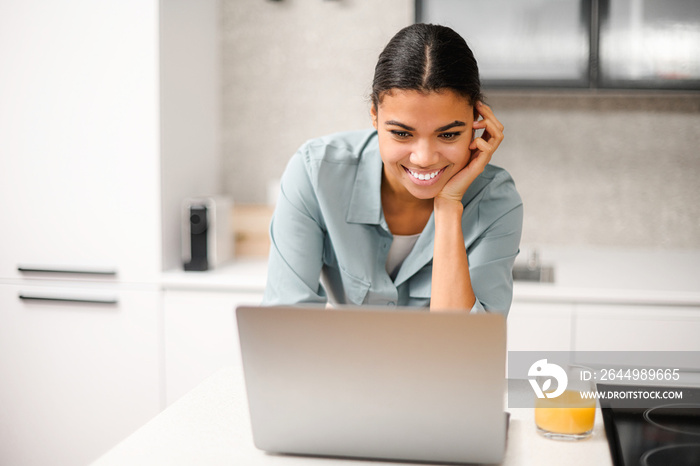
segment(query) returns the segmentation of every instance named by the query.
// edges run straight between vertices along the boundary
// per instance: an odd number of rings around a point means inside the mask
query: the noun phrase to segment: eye
[[[440,133],[439,137],[447,141],[453,140],[457,138],[462,133],[460,132],[448,132],[444,133]]]
[[[409,132],[400,130],[392,130],[390,131],[393,136],[398,139],[406,139],[410,137],[412,135]]]

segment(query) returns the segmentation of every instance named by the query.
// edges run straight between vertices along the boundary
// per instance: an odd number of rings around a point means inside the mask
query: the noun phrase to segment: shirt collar
[[[435,227],[433,212],[430,217],[425,227],[413,248],[402,264],[394,281],[396,287],[411,277],[433,259]]]
[[[361,153],[347,213],[346,219],[348,223],[381,224],[381,186],[383,165],[380,154],[375,130],[371,135]]]
[[[388,230],[383,219],[381,200],[381,188],[383,164],[380,155],[375,131],[370,137],[366,145],[362,150],[354,183],[346,219],[350,223],[382,225]],[[396,286],[408,279],[425,265],[432,260],[434,235],[435,228],[433,214],[418,240],[402,265],[394,282]]]

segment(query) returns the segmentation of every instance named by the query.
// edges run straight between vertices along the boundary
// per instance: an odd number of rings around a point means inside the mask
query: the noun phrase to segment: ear
[[[372,120],[373,127],[378,130],[378,111],[376,105],[373,104],[371,107],[370,112]]]

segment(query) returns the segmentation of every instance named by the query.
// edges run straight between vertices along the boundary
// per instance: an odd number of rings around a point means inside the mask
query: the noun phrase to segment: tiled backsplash
[[[595,94],[584,92],[580,94],[553,94],[541,93],[519,94],[502,92],[491,96],[489,102],[505,126],[506,139],[494,157],[493,163],[502,165],[511,172],[524,200],[525,214],[523,241],[527,243],[673,249],[700,249],[700,94]]]

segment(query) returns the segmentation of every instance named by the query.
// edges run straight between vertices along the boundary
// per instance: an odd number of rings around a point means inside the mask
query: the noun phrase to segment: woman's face
[[[378,108],[372,107],[373,126],[377,129],[380,153],[384,166],[384,180],[399,196],[408,193],[417,199],[432,199],[440,192],[449,179],[468,164],[470,157],[469,146],[473,137],[474,110],[468,99],[450,90],[426,93],[413,90],[395,90],[385,94]]]

